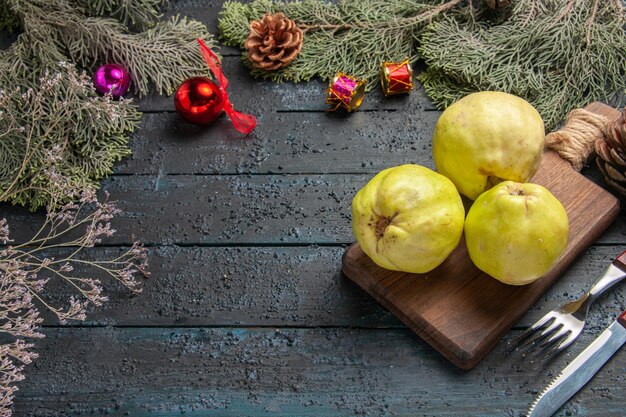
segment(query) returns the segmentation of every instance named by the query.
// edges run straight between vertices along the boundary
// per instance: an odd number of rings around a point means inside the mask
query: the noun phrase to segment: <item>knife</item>
[[[550,417],[593,377],[598,371],[626,341],[626,310],[596,339],[569,364],[532,403],[526,417]]]

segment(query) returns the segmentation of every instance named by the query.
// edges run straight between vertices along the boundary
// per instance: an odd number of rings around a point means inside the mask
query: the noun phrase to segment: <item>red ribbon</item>
[[[221,69],[221,63],[215,53],[209,49],[201,39],[197,38],[202,56],[219,83],[218,87],[224,100],[224,111],[227,113],[231,120],[235,129],[241,133],[248,134],[256,127],[257,121],[254,116],[242,113],[234,110],[228,96],[226,89],[228,85],[228,81]]]

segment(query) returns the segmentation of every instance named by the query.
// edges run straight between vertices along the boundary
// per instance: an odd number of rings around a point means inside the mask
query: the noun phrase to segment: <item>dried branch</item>
[[[0,220],[0,260],[0,332],[16,339],[0,345],[0,416],[10,416],[12,400],[17,388],[15,384],[24,378],[23,370],[37,355],[32,352],[33,344],[25,342],[23,338],[31,339],[44,337],[39,330],[41,322],[40,309],[48,309],[63,323],[72,320],[84,320],[89,303],[100,307],[108,298],[102,295],[101,279],[75,275],[77,270],[90,272],[95,276],[104,276],[117,281],[134,293],[142,292],[139,276],[148,277],[146,250],[137,242],[121,254],[108,259],[90,260],[82,257],[84,250],[100,243],[102,238],[111,236],[116,232],[111,226],[110,221],[119,211],[111,201],[99,202],[93,187],[78,189],[71,181],[60,176],[55,166],[62,159],[56,147],[49,155],[50,168],[46,171],[49,177],[50,189],[56,190],[54,202],[62,201],[69,197],[77,203],[54,204],[38,232],[28,242],[12,245],[6,219]],[[77,294],[69,298],[66,306],[55,305],[45,298],[44,289],[51,280],[63,282]]]

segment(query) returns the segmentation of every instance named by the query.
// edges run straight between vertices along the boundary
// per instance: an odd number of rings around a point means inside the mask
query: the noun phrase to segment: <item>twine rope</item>
[[[597,139],[602,139],[604,136],[603,130],[609,121],[607,117],[582,109],[574,109],[568,115],[564,126],[559,130],[548,134],[545,139],[545,147],[556,151],[563,158],[569,161],[576,170],[580,171],[588,158],[594,150],[594,145]]]

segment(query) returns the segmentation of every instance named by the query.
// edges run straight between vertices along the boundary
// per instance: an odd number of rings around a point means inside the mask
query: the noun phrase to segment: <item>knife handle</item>
[[[626,251],[625,251],[617,257],[612,263],[615,266],[622,270],[622,271],[626,272]],[[626,311],[624,311],[617,319],[618,322],[625,328],[626,328]]]
[[[626,251],[623,252],[623,253],[616,258],[612,263],[623,271],[626,272]]]
[[[614,259],[604,273],[591,287],[583,297],[585,298],[584,303],[588,306],[590,305],[607,290],[623,280],[626,279],[626,250]]]

